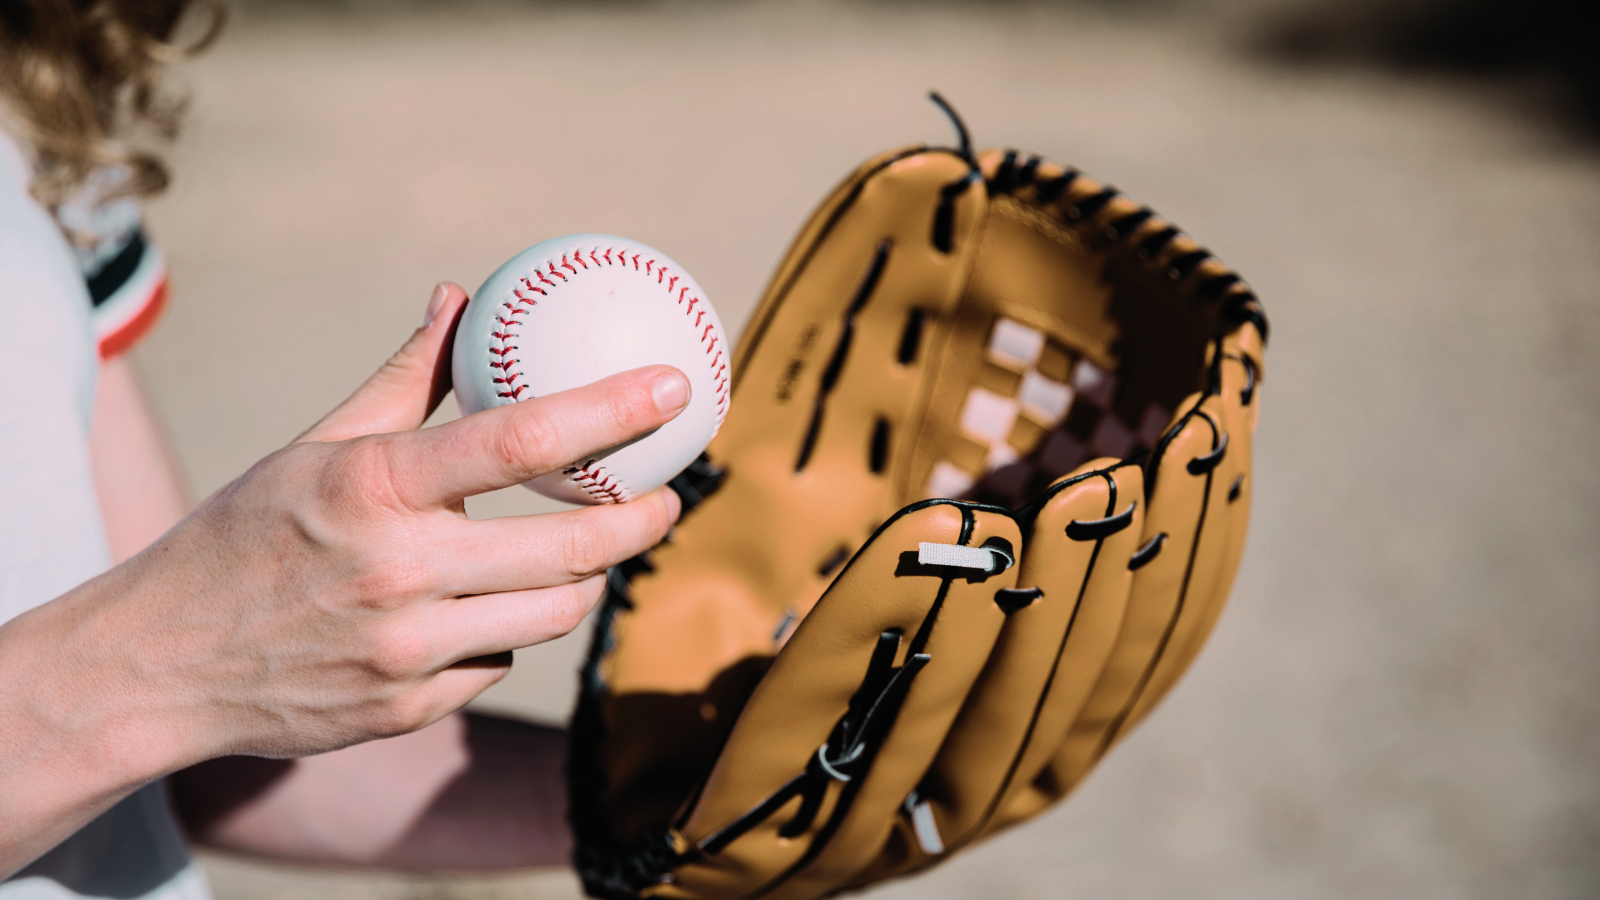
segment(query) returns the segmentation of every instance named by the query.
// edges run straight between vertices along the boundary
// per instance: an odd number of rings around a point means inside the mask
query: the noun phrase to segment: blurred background
[[[220,46],[176,74],[194,97],[171,194],[151,207],[151,230],[172,261],[173,306],[136,359],[167,420],[196,496],[207,494],[286,441],[341,399],[412,331],[437,280],[474,287],[508,255],[546,236],[582,231],[619,232],[663,248],[694,272],[735,333],[808,210],[863,158],[901,144],[952,139],[924,92],[937,87],[960,108],[981,146],[1014,146],[1078,166],[1175,219],[1249,279],[1272,315],[1253,535],[1230,607],[1199,663],[1159,711],[1057,810],[920,878],[874,891],[876,898],[1559,898],[1600,896],[1600,487],[1593,456],[1600,443],[1600,156],[1593,141],[1600,99],[1590,30],[1564,0],[965,2],[265,2],[240,3]],[[427,877],[281,867],[207,854],[218,900],[576,898],[577,881],[563,870]],[[519,653],[514,674],[478,701],[485,708],[559,723],[572,699],[583,634]],[[472,502],[479,517],[540,509],[538,498],[516,489]]]

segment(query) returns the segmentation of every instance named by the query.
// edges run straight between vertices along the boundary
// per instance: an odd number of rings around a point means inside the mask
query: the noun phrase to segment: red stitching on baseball
[[[713,324],[705,321],[709,306],[696,309],[702,298],[688,297],[689,285],[678,287],[677,282],[684,276],[676,275],[669,280],[665,277],[668,268],[649,258],[643,268],[647,275],[653,272],[670,297],[676,291],[676,303],[684,308],[685,315],[694,314],[692,328],[704,327],[697,336],[708,359],[717,398],[717,419],[719,426],[726,416],[730,394],[727,363]],[[506,377],[494,379],[495,384],[513,385],[522,374],[509,371],[520,364],[519,358],[507,355],[518,348],[505,342],[517,335],[510,327],[526,324],[519,316],[529,312],[511,303],[502,303],[511,313],[495,319],[504,329],[491,334],[499,346],[490,348],[491,354],[500,358],[489,363],[491,368],[500,369]],[[605,472],[604,467],[585,466],[568,471],[583,490],[601,502],[623,502],[626,489],[614,474]],[[630,256],[619,248],[605,247],[588,250],[589,260],[599,267],[602,258],[606,265],[628,265]],[[537,266],[531,272],[543,284],[551,288],[560,286],[545,275],[557,276],[564,283],[570,279],[555,262],[547,261],[548,273]],[[562,255],[560,265],[576,275],[578,270],[569,257],[587,270],[581,249]],[[529,278],[521,277],[522,285],[548,299],[552,294],[533,284]],[[513,285],[516,302],[536,306],[539,302],[524,295]],[[516,400],[527,386],[523,385],[498,395]],[[631,254],[632,267],[637,271],[642,253]]]
[[[595,467],[591,460],[580,467],[570,468],[564,472],[583,490],[593,498],[605,503],[622,503],[627,499],[625,489],[615,475],[607,472],[603,466]]]

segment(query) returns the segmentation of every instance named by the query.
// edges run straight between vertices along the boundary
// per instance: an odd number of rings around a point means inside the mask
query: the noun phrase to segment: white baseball
[[[620,503],[661,486],[693,462],[717,432],[729,409],[730,348],[716,313],[693,278],[667,255],[635,241],[603,234],[575,234],[542,242],[514,256],[485,281],[464,311],[453,346],[453,383],[463,415],[585,385],[612,374],[652,364],[670,364],[686,374],[692,386],[690,405],[675,418],[641,439],[574,461],[571,467],[525,483],[543,495],[578,504]]]

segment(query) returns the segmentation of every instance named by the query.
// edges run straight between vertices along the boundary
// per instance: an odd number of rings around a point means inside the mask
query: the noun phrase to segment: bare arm
[[[448,389],[448,341],[466,295],[455,287],[436,295],[428,324],[350,399],[301,438],[210,498],[152,545],[100,576],[0,627],[0,875],[13,872],[145,783],[219,756],[301,757],[423,729],[447,716],[507,672],[511,651],[570,631],[599,597],[605,568],[657,542],[678,512],[675,496],[661,491],[623,505],[482,522],[467,521],[461,498],[529,479],[667,422],[687,404],[688,381],[669,367],[648,367],[565,393],[491,410],[436,428],[417,430]],[[449,781],[426,806],[450,795]]]
[[[194,839],[208,846],[280,859],[413,870],[512,868],[565,864],[570,856],[571,840],[565,821],[564,732],[558,729],[473,713],[459,713],[413,734],[369,743],[293,762],[231,756],[186,770],[173,780],[175,805]]]
[[[131,364],[122,356],[104,362],[97,381],[96,399],[90,433],[90,450],[95,482],[114,564],[124,562],[153,542],[181,519],[191,505],[163,431],[152,414]]]

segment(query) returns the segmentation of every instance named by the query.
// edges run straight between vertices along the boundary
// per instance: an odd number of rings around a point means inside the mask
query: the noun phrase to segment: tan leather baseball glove
[[[674,482],[688,510],[666,544],[612,572],[573,723],[569,767],[577,866],[591,895],[607,898],[817,898],[926,868],[1060,800],[1168,691],[1204,643],[1224,603],[1243,549],[1251,497],[1251,442],[1259,408],[1266,318],[1244,282],[1171,224],[1076,171],[1013,152],[970,153],[963,128],[961,147],[899,149],[863,164],[820,205],[783,261],[736,354],[733,410],[704,459]]]

